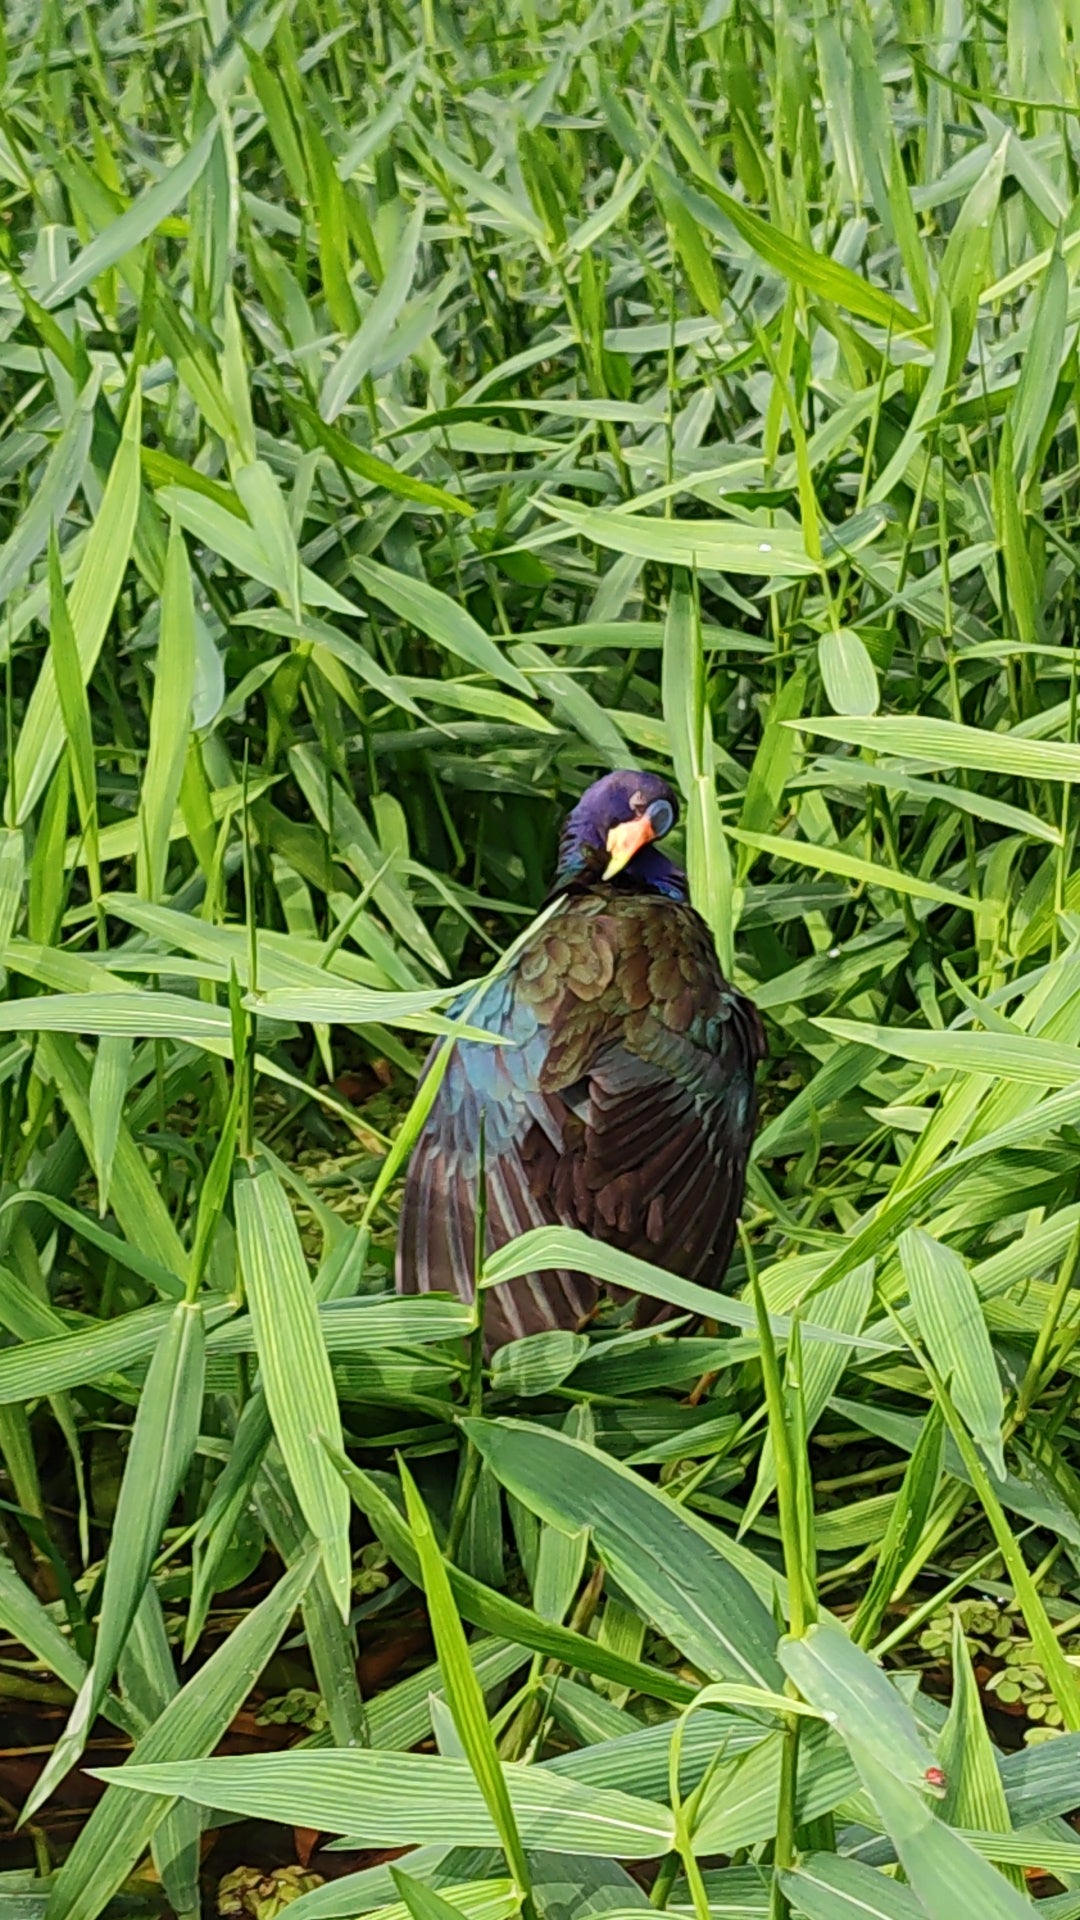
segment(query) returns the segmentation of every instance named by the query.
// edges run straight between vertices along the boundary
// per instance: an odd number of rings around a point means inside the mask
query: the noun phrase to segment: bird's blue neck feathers
[[[615,892],[654,893],[676,901],[685,902],[690,898],[686,874],[655,845],[647,845],[639,851],[610,885]],[[560,845],[558,867],[552,892],[556,894],[577,887],[600,883],[608,857],[605,849],[596,847],[582,837],[566,832]]]

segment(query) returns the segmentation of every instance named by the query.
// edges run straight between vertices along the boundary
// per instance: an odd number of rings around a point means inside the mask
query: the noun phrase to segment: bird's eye
[[[652,803],[648,809],[648,814],[653,826],[656,838],[661,838],[669,832],[673,824],[674,818],[673,808],[666,799],[658,799]]]
[[[639,790],[631,795],[629,802],[632,815],[639,816],[646,810],[646,795]]]

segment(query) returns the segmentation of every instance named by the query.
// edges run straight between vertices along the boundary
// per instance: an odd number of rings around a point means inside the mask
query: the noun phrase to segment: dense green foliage
[[[1080,1799],[1078,1321],[1080,978],[1075,516],[1079,510],[1076,0],[825,5],[727,0],[388,4],[11,0],[0,86],[0,621],[5,707],[0,929],[0,1697],[65,1704],[65,1724],[32,1797],[39,1875],[0,1876],[0,1917],[96,1920],[150,1851],[171,1912],[199,1912],[199,1837],[222,1809],[421,1854],[324,1887],[292,1871],[296,1920],[380,1910],[424,1920],[506,1920],[660,1906],[706,1915],[901,1920],[1080,1916],[1080,1844],[1062,1816]],[[483,1373],[466,1307],[388,1295],[397,1178],[416,1125],[414,1078],[453,981],[488,971],[542,902],[560,813],[598,771],[644,762],[678,781],[693,896],[770,1031],[763,1116],[730,1290],[702,1332],[642,1338],[608,1322],[509,1348]],[[323,1702],[302,1751],[209,1758],[286,1639]],[[137,1744],[64,1863],[49,1856],[50,1799],[102,1718]],[[354,1633],[416,1607],[426,1591],[437,1663],[362,1701]],[[649,1269],[637,1281],[693,1311],[703,1296]],[[949,1713],[911,1670],[953,1664]],[[537,1265],[536,1244],[496,1257],[489,1278]]]

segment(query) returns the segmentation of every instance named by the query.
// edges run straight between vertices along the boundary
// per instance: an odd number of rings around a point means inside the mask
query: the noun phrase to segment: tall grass
[[[0,1879],[0,1913],[96,1920],[148,1854],[170,1912],[201,1912],[200,1853],[223,1811],[414,1853],[303,1895],[296,1920],[377,1910],[438,1920],[664,1907],[716,1916],[984,1920],[1080,1915],[1079,1688],[1068,1639],[1080,1607],[1075,1257],[1080,1239],[1080,882],[1077,877],[1078,160],[1077,8],[913,0],[848,8],[727,0],[521,6],[121,0],[104,9],[13,1],[0,73],[0,618],[4,703],[0,915],[0,1697],[71,1704],[25,1809],[37,1866]],[[397,1173],[418,1120],[413,1083],[454,981],[485,974],[543,901],[560,810],[602,769],[644,761],[679,781],[693,897],[768,1022],[771,1052],[741,1245],[724,1299],[554,1233],[496,1255],[486,1279],[577,1260],[707,1317],[697,1336],[555,1335],[508,1349],[479,1377],[469,1308],[388,1294]],[[361,1543],[382,1543],[402,1606],[426,1593],[437,1661],[364,1701],[355,1656],[373,1606],[353,1581]],[[327,1725],[298,1751],[209,1757],[296,1622]],[[1056,1736],[1006,1752],[947,1606],[989,1592],[1029,1663],[1027,1730]],[[104,1718],[135,1746],[63,1860],[50,1837],[53,1798]],[[953,1649],[952,1707],[916,1685],[929,1622]]]

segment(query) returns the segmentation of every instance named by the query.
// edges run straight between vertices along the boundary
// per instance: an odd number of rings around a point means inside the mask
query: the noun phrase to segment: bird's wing
[[[620,1010],[615,1032],[601,1045],[586,1012],[570,1009],[553,1032],[540,1077],[544,1090],[564,1090],[584,1071],[589,1085],[585,1124],[568,1137],[564,1153],[552,1169],[556,1210],[594,1235],[684,1277],[719,1286],[731,1251],[756,1119],[755,1074],[765,1046],[754,1006],[722,979],[708,930],[692,908],[628,900],[619,918],[620,939],[612,983],[606,996]]]
[[[409,1169],[398,1246],[398,1286],[403,1291],[449,1290],[472,1297],[481,1124],[487,1189],[486,1248],[503,1246],[531,1227],[559,1224],[576,1227],[689,1277],[719,1280],[730,1251],[754,1121],[753,1083],[761,1032],[751,1005],[722,982],[706,927],[689,908],[623,898],[615,903],[576,901],[547,923],[511,973],[493,984],[469,1018],[511,1043],[500,1048],[458,1043]],[[484,1319],[489,1345],[548,1328],[576,1326],[594,1310],[600,1288],[587,1274],[563,1271],[531,1274],[491,1292]]]
[[[478,1234],[476,1203],[482,1155],[486,1192],[485,1252],[495,1251],[534,1227],[563,1223],[548,1191],[536,1183],[539,1143],[559,1156],[569,1112],[563,1099],[543,1093],[538,1082],[548,1042],[546,1025],[529,999],[517,993],[517,972],[499,978],[470,1010],[468,1020],[507,1041],[504,1047],[462,1041],[453,1048],[439,1091],[411,1158],[401,1210],[397,1249],[397,1285],[400,1292],[448,1291],[472,1299]],[[489,1292],[485,1302],[485,1335],[489,1348],[546,1329],[576,1327],[592,1313],[600,1294],[597,1284],[584,1274],[561,1270],[526,1276]],[[464,1001],[451,1010],[462,1014]]]

